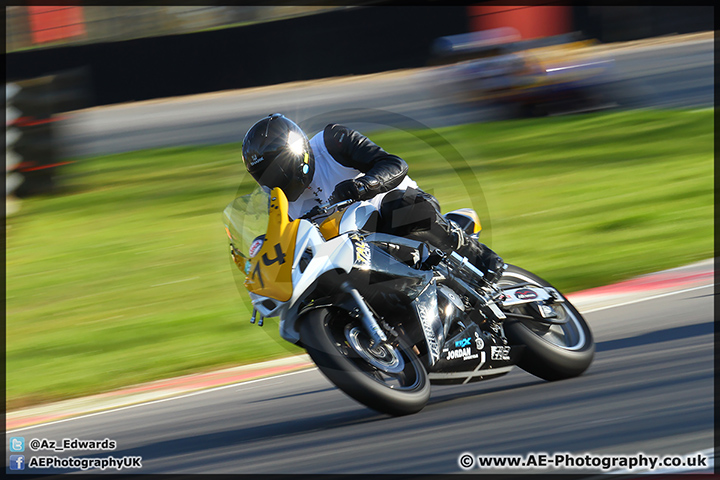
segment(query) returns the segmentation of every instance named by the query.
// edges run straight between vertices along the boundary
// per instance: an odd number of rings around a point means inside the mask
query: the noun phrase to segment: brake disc
[[[403,371],[405,366],[405,362],[392,345],[383,343],[370,348],[369,337],[359,328],[348,325],[345,330],[345,336],[349,344],[358,355],[373,366],[387,373],[399,373]]]

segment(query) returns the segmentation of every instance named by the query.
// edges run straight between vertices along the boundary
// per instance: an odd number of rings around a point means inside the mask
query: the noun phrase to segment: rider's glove
[[[312,209],[305,214],[300,217],[303,219],[309,219],[313,217],[317,216],[323,213],[323,209],[319,206],[314,206]]]
[[[332,194],[334,201],[338,202],[349,199],[354,200],[363,200],[369,197],[366,182],[360,178],[356,179],[346,180],[337,184]]]

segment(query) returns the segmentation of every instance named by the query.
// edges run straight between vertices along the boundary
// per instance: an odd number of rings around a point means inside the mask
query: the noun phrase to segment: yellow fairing
[[[245,286],[250,292],[282,301],[290,300],[293,291],[292,280],[292,268],[296,238],[299,224],[299,220],[289,221],[288,212],[288,201],[282,190],[275,187],[271,192],[268,227],[263,245],[258,253],[249,260],[250,268],[245,281]]]
[[[327,241],[338,236],[339,234],[340,221],[343,215],[343,211],[336,211],[327,218],[320,224],[319,228],[321,233],[326,241]]]

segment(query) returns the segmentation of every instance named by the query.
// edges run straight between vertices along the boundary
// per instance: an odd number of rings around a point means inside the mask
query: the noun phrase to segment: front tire
[[[357,320],[349,316],[346,311],[338,308],[321,308],[308,312],[300,321],[300,338],[309,355],[320,370],[329,380],[350,397],[374,410],[391,415],[398,416],[415,413],[423,409],[430,397],[430,386],[425,369],[417,356],[408,345],[401,341],[389,346],[385,344],[369,349],[367,336]]]
[[[552,305],[560,318],[567,318],[567,323],[560,325],[551,325],[531,320],[508,317],[502,325],[509,341],[513,344],[526,345],[525,351],[518,363],[519,367],[536,376],[549,381],[560,380],[580,376],[591,364],[594,356],[595,346],[592,334],[584,318],[570,302],[563,296],[565,302]],[[550,283],[528,271],[510,264],[498,282],[499,287],[527,282],[540,286],[551,287]],[[526,306],[518,306],[510,310],[525,315],[529,313]]]

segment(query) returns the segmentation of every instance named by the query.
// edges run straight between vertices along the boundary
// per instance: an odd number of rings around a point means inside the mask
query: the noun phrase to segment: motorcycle
[[[236,198],[222,213],[233,261],[246,276],[244,283],[253,305],[252,322],[262,325],[265,318],[280,317],[279,327],[281,338],[304,348],[322,373],[343,392],[371,409],[394,416],[416,413],[424,408],[430,396],[430,384],[464,384],[505,375],[515,366],[550,382],[580,375],[591,365],[595,349],[592,333],[579,311],[553,285],[521,267],[506,264],[498,280],[491,282],[465,258],[454,252],[447,255],[424,242],[371,231],[379,213],[369,201],[346,201],[317,206],[303,217],[291,221],[288,215],[288,202],[283,190],[258,188],[251,194]],[[446,213],[444,217],[477,238],[481,230],[479,218],[471,208]]]

